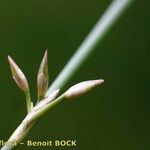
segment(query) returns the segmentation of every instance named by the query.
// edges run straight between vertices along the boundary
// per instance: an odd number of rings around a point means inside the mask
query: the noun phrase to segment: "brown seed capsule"
[[[44,56],[40,65],[37,77],[37,86],[38,94],[38,98],[41,99],[45,97],[45,94],[48,88],[48,82],[49,78],[48,71],[48,53],[46,49]]]
[[[64,93],[66,98],[69,99],[71,99],[79,96],[84,94],[88,92],[94,88],[98,86],[104,82],[104,80],[102,79],[98,79],[100,80],[91,80],[82,82],[75,85],[70,88]]]
[[[22,91],[26,92],[29,88],[27,80],[24,74],[18,66],[10,56],[8,56],[8,59],[10,66],[13,78],[14,79],[16,83]]]

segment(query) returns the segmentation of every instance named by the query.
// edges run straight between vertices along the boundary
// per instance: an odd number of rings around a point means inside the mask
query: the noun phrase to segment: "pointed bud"
[[[38,98],[41,99],[45,97],[45,94],[48,88],[48,82],[49,78],[48,71],[48,53],[46,49],[44,56],[40,65],[37,77],[37,86],[38,94]]]
[[[45,78],[43,73],[41,73],[38,77],[37,82],[38,94],[38,98],[44,98],[46,90],[47,90],[47,82],[46,78]]]
[[[48,104],[52,101],[57,97],[59,93],[59,89],[58,89],[53,92],[46,98],[41,101],[33,108],[35,111],[39,110],[39,109],[44,107],[48,105],[46,104]]]
[[[98,86],[104,82],[104,80],[102,79],[98,79],[100,80],[91,80],[82,82],[75,85],[70,88],[64,93],[66,98],[69,99],[75,98],[88,92],[94,88]]]
[[[13,78],[14,79],[16,83],[22,91],[26,92],[29,88],[27,80],[24,74],[18,66],[9,55],[8,58],[8,59],[10,66]]]

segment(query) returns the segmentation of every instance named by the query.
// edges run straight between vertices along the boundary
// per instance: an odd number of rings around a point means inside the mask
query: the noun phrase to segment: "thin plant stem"
[[[34,125],[36,121],[46,113],[49,109],[53,107],[57,104],[61,102],[61,101],[65,99],[65,95],[63,94],[57,98],[52,102],[45,107],[42,107],[44,108],[38,110],[34,109],[28,114],[18,127],[11,136],[8,140],[7,143],[7,145],[4,145],[1,150],[10,150],[12,149],[23,140],[30,130]]]
[[[101,41],[112,26],[121,15],[126,9],[133,0],[113,0],[112,2],[103,15],[99,20],[87,37],[80,46],[67,64],[60,73],[52,84],[49,88],[46,94],[46,96],[50,94],[53,91],[57,89],[62,89],[75,73],[82,65],[84,61],[85,62],[88,57],[94,50],[97,44],[101,42]]]
[[[26,102],[27,112],[28,114],[31,110],[33,106],[32,105],[30,93],[29,89],[25,92]]]
[[[5,145],[0,149],[3,150],[12,150],[13,148],[13,146],[11,145]]]

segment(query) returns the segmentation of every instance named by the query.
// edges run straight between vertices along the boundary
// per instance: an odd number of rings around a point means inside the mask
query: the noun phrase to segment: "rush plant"
[[[26,100],[27,115],[5,144],[5,145],[2,149],[2,150],[7,149],[11,149],[15,146],[22,141],[27,134],[38,119],[44,115],[49,109],[57,104],[63,100],[69,100],[77,97],[86,93],[104,82],[105,81],[101,79],[95,80],[85,81],[77,84],[68,89],[67,91],[62,94],[59,94],[59,89],[57,89],[52,92],[48,95],[46,97],[46,93],[48,86],[48,76],[49,78],[48,71],[48,54],[47,49],[40,65],[39,70],[37,76],[37,93],[38,93],[37,97],[37,101],[34,107],[33,103],[31,99],[30,92],[30,91],[27,79],[23,72],[22,71],[15,62],[10,56],[8,56],[8,60],[11,68],[12,76],[19,88],[24,92]]]
[[[93,51],[96,46],[103,38],[108,31],[127,7],[133,0],[113,0],[112,2],[104,14],[97,23],[93,29],[70,60],[66,66],[58,76],[49,88],[48,87],[49,82],[48,67],[48,54],[47,49],[42,60],[37,76],[37,101],[35,105],[33,103],[31,99],[29,86],[26,78],[24,74],[12,58],[9,55],[8,58],[13,78],[20,89],[24,92],[26,100],[27,114],[26,116],[18,127],[10,137],[5,145],[0,150],[11,150],[17,144],[23,140],[24,138],[40,117],[41,117],[49,110],[54,106],[59,103],[63,100],[67,100],[75,98],[84,94],[88,92],[94,88],[102,84],[104,81],[103,79],[93,80],[81,82],[69,88],[66,92],[62,93],[60,91],[64,86],[71,78],[74,74],[81,66],[83,63]]]

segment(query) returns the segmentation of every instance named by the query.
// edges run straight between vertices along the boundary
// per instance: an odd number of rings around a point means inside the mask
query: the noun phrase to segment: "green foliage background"
[[[34,140],[57,140],[70,139],[77,140],[77,148],[72,148],[68,147],[63,148],[49,147],[45,148],[20,146],[15,149],[21,150],[34,149],[48,149],[101,150],[149,150],[150,146],[150,60],[149,62],[150,54],[149,37],[150,33],[149,6],[150,2],[145,0],[135,1],[131,8],[128,10],[112,29],[81,69],[76,74],[66,87],[65,89],[74,84],[81,81],[90,79],[105,78],[105,84],[101,87],[90,93],[73,101],[63,102],[45,115],[38,123],[25,140],[31,139]],[[49,62],[50,82],[52,82],[74,52],[78,47],[100,17],[111,1],[109,0],[78,0],[74,1],[70,0],[29,0],[23,1],[15,0],[11,1],[1,0],[0,3],[0,98],[0,139],[6,140],[18,125],[26,114],[24,95],[16,86],[12,79],[6,56],[10,54],[21,67],[29,80],[33,99],[36,100],[36,74],[45,49],[49,48]]]

